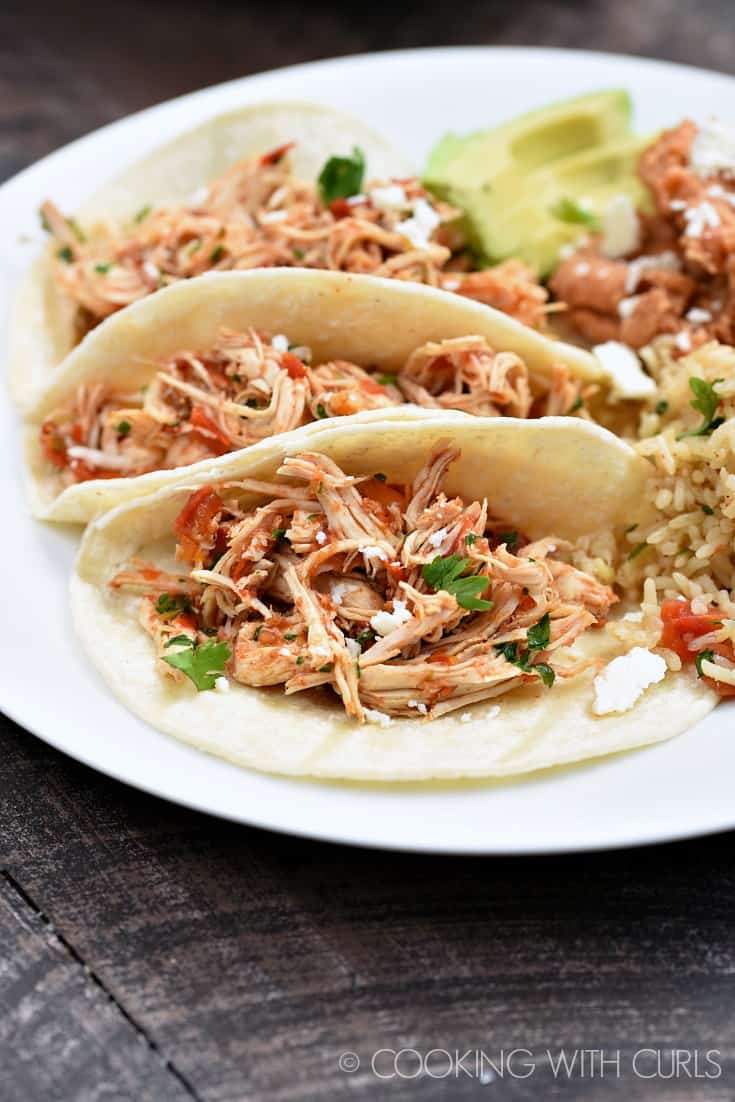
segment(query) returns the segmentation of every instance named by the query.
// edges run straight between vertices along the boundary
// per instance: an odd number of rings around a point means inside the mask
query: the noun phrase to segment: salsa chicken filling
[[[458,226],[459,211],[428,193],[414,177],[363,186],[364,160],[357,148],[351,157],[336,157],[327,162],[316,184],[294,177],[288,155],[292,145],[284,145],[261,156],[240,161],[186,204],[142,209],[127,226],[107,226],[88,235],[76,221],[65,217],[50,200],[41,207],[42,224],[53,236],[56,246],[54,273],[59,288],[80,307],[80,332],[86,331],[117,310],[169,284],[210,271],[284,266],[336,270],[410,280],[453,291],[500,309],[528,325],[539,326],[544,320],[548,295],[529,268],[515,259],[478,272]]]
[[[481,336],[470,336],[429,343],[415,350],[397,374],[374,372],[342,359],[312,366],[310,349],[291,346],[283,334],[267,340],[253,329],[246,334],[224,331],[215,346],[206,353],[182,352],[161,366],[145,388],[129,391],[99,382],[79,386],[72,400],[50,414],[41,425],[40,438],[44,455],[65,486],[95,478],[114,478],[178,467],[233,451],[315,420],[392,407],[408,402],[427,408],[454,409],[478,415],[524,417],[574,413],[587,417],[583,400],[597,388],[573,379],[563,364],[553,368],[550,379],[532,379],[523,360],[513,353],[496,353]]]
[[[325,454],[307,452],[285,459],[274,481],[241,480],[201,488],[191,495],[173,524],[182,571],[168,571],[136,558],[110,581],[111,589],[141,596],[139,620],[154,642],[159,673],[180,682],[190,679],[198,690],[228,690],[230,679],[252,687],[283,685],[286,695],[327,685],[341,700],[347,716],[387,725],[393,716],[432,718],[507,692],[526,683],[552,687],[556,678],[572,678],[587,665],[567,650],[588,628],[603,623],[616,597],[611,589],[563,560],[569,545],[552,537],[530,542],[492,517],[486,500],[467,502],[442,492],[447,472],[460,453],[448,444],[440,444],[411,484],[393,484],[379,472],[371,477],[351,477]]]

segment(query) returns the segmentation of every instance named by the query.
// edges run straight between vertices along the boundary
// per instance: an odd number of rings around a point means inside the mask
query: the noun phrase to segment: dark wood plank
[[[349,1077],[337,1068],[340,1053],[354,1050],[365,1064],[379,1047],[499,1050],[522,1046],[541,1056],[547,1047],[620,1049],[623,1078],[553,1084],[547,1064],[526,1081],[506,1081],[507,1098],[560,1098],[596,1102],[623,1096],[633,1102],[653,1097],[649,1081],[636,1079],[629,1068],[633,1053],[644,1046],[721,1051],[722,1078],[701,1084],[685,1078],[657,1084],[657,1099],[729,1101],[735,1066],[733,909],[735,905],[735,860],[732,836],[660,849],[549,860],[469,860],[389,855],[291,840],[206,819],[111,784],[16,731],[9,731],[0,773],[5,800],[7,863],[113,994],[205,1100],[235,1102],[244,1096],[278,1100],[352,1097],[384,1099],[386,1086],[364,1069]],[[402,1098],[446,1098],[446,1083],[423,1079],[400,1084]],[[476,1097],[477,1079],[456,1081],[456,1097]]]
[[[7,875],[0,877],[0,938],[2,969],[0,977],[0,1094],[4,1102],[26,1102],[31,1099],[89,1102],[112,1098],[132,1102],[188,1102],[196,1096],[132,1023],[22,891]]]
[[[732,836],[651,850],[539,861],[431,859],[355,851],[291,840],[207,820],[95,776],[6,722],[0,726],[0,861],[19,887],[0,892],[0,1097],[27,1102],[106,1098],[187,1098],[187,1087],[206,1101],[420,1098],[563,1099],[567,1102],[725,1102],[734,1096],[735,863]],[[218,81],[297,61],[375,49],[470,43],[561,45],[647,54],[735,72],[735,33],[730,0],[685,6],[673,0],[524,0],[468,0],[461,6],[414,0],[395,6],[222,0],[122,0],[112,5],[90,0],[6,0],[0,7],[0,179],[82,133],[157,101]],[[507,1078],[488,1089],[475,1078],[380,1080],[369,1072],[370,1054],[381,1047],[455,1050],[529,1048],[541,1063],[529,1079]],[[643,1047],[720,1052],[721,1077],[644,1080],[632,1072],[632,1055]],[[621,1076],[554,1082],[542,1055],[561,1046],[620,1050]],[[339,1071],[339,1054],[356,1052],[363,1065],[353,1074]],[[47,927],[27,899],[50,918]]]

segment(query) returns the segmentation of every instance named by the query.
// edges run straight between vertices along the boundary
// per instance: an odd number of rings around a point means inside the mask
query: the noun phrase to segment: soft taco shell
[[[450,435],[463,454],[450,473],[448,492],[459,492],[467,499],[488,496],[493,513],[535,538],[546,535],[575,538],[583,531],[623,524],[635,515],[645,474],[641,464],[628,447],[597,426],[555,418],[536,421],[497,419],[484,421],[452,413],[422,416],[411,422],[348,419],[287,434],[223,459],[202,464],[183,485],[168,487],[139,502],[122,505],[90,525],[83,539],[71,590],[74,625],[91,660],[119,699],[151,725],[192,745],[242,766],[277,773],[355,780],[400,781],[518,774],[620,751],[665,739],[690,727],[713,707],[717,697],[687,674],[669,675],[649,690],[630,713],[598,718],[592,714],[592,672],[551,689],[527,688],[432,721],[394,720],[390,727],[360,726],[344,717],[339,702],[327,693],[286,698],[280,689],[256,690],[232,682],[229,693],[197,692],[191,685],[168,685],[155,669],[153,647],[136,620],[136,599],[109,590],[109,578],[136,553],[162,566],[172,565],[171,523],[194,486],[230,479],[272,476],[286,455],[306,449],[324,451],[350,473],[371,473],[379,469],[395,480],[411,478],[437,443]],[[600,630],[585,637],[604,660],[621,650]]]
[[[329,107],[299,102],[278,102],[248,106],[215,117],[161,146],[108,182],[75,213],[86,231],[94,233],[94,226],[103,220],[121,221],[131,218],[140,208],[184,201],[236,162],[294,140],[297,144],[291,156],[296,175],[309,180],[315,179],[329,155],[348,152],[354,144],[365,152],[368,174],[375,179],[411,172],[403,156],[362,122]],[[53,243],[49,243],[23,280],[11,319],[9,367],[11,393],[19,404],[25,404],[33,390],[76,344],[74,319],[76,308],[59,291],[52,275]]]
[[[144,385],[157,370],[157,362],[185,349],[205,350],[214,344],[222,328],[241,330],[253,327],[269,335],[284,332],[292,343],[311,346],[316,363],[338,357],[386,371],[398,371],[414,349],[429,341],[469,335],[482,335],[496,351],[514,351],[524,359],[532,375],[547,376],[554,363],[563,362],[580,378],[594,377],[594,361],[579,349],[550,340],[504,314],[460,296],[421,285],[377,277],[301,269],[263,269],[244,272],[213,273],[173,285],[116,313],[90,333],[53,374],[27,413],[26,447],[30,498],[35,515],[50,520],[85,523],[108,508],[182,479],[182,468],[111,480],[93,480],[71,486],[59,493],[58,478],[50,471],[39,444],[39,424],[83,383],[101,380],[135,388]],[[391,416],[406,418],[410,407],[402,405]]]

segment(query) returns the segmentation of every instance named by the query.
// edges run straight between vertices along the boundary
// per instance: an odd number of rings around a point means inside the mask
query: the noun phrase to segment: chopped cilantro
[[[188,255],[190,256],[197,252],[202,246],[202,241],[198,238],[194,238],[190,244],[187,250]]]
[[[546,663],[537,663],[531,667],[539,676],[542,682],[546,688],[552,688],[555,678],[555,671]]]
[[[318,403],[316,409],[317,417],[321,419],[328,417],[324,404]]]
[[[162,658],[165,662],[184,673],[194,684],[199,692],[213,689],[218,678],[223,675],[226,661],[231,657],[231,649],[226,643],[210,640],[201,644],[196,644],[186,636],[177,636],[166,643],[167,649],[175,644],[182,648]]]
[[[298,656],[296,660],[296,665],[300,665],[304,664],[305,660],[306,659],[302,656]]]
[[[707,515],[710,516],[714,514],[714,509],[707,504],[702,503],[701,507],[703,512]]]
[[[366,643],[370,643],[375,639],[375,635],[372,629],[364,629],[356,638],[355,640],[363,650]]]
[[[716,378],[711,384],[696,376],[691,376],[689,380],[689,386],[695,396],[690,403],[691,407],[702,414],[703,422],[698,428],[679,434],[676,440],[681,440],[688,437],[696,437],[709,435],[724,423],[725,417],[713,417],[720,402],[720,398],[713,389],[715,384],[724,380]]]
[[[287,529],[280,527],[278,528],[274,528],[272,532],[272,539],[277,543],[282,541],[289,542],[286,533]]]
[[[159,615],[170,618],[181,612],[191,612],[191,603],[188,597],[184,595],[178,596],[173,596],[164,592],[159,597],[156,602],[156,611]],[[180,639],[185,637],[181,636],[176,638]]]
[[[698,677],[701,678],[705,676],[702,670],[702,663],[705,659],[710,662],[714,662],[714,651],[710,649],[704,649],[696,655],[695,661],[695,665]]]
[[[132,427],[130,422],[126,420],[122,420],[117,424],[116,429],[117,433],[121,436],[125,436],[129,434]]]
[[[465,542],[464,540],[466,546],[472,546],[476,542],[477,538],[477,534],[473,532],[468,532],[465,537]]]
[[[537,624],[528,629],[527,634],[527,642],[529,650],[536,649],[544,649],[548,646],[550,639],[550,616],[547,611]]]
[[[666,399],[662,399],[656,403],[655,408],[655,413],[659,415],[659,416],[664,414],[668,411],[669,407],[669,403]]]
[[[218,245],[212,252],[209,259],[213,263],[217,263],[224,256],[225,250],[222,245]]]
[[[322,513],[312,513],[307,516],[306,520],[309,521],[320,520]]]
[[[326,663],[323,667],[319,668],[318,672],[323,673],[328,673],[332,671],[334,664],[332,663]]]
[[[632,548],[632,550],[628,553],[627,558],[628,561],[631,561],[638,557],[648,546],[647,541],[643,541]]]
[[[259,637],[264,625],[260,623],[253,634],[253,640],[258,642]]]
[[[42,208],[39,208],[38,213],[41,226],[44,231],[48,233],[53,233],[52,228],[44,211]]]
[[[318,185],[323,204],[328,205],[336,199],[348,197],[359,193],[362,186],[365,169],[365,158],[363,152],[357,147],[353,147],[352,156],[335,156],[328,159],[321,171],[318,178]]]
[[[525,651],[519,651],[519,646],[516,642],[496,645],[496,651],[502,654],[506,661],[517,666],[523,673],[536,673],[546,688],[551,688],[555,679],[555,671],[546,663],[533,664],[530,660],[531,653],[530,648],[535,645],[530,642],[535,628],[530,628],[527,635],[529,642],[529,649]],[[544,620],[548,621],[548,613],[535,627],[540,628],[544,624]],[[539,637],[545,635],[548,628],[548,622],[539,634]],[[548,643],[548,636],[545,641]]]
[[[71,247],[67,245],[68,246],[64,246],[57,251],[57,257],[67,263],[71,263],[74,258],[73,253]]]
[[[626,535],[632,532],[638,527],[638,523],[634,523],[625,528],[624,533]]]
[[[461,576],[471,561],[455,554],[446,557],[436,556],[431,563],[424,564],[422,568],[422,578],[436,591],[443,590],[454,595],[459,606],[468,610],[486,611],[493,607],[493,602],[480,599],[479,594],[485,591],[490,581],[485,575],[473,576]]]
[[[575,199],[568,197],[561,197],[554,205],[549,208],[553,217],[567,224],[578,224],[594,228],[599,228],[599,220],[594,213],[586,209]]]
[[[288,641],[292,641],[297,638],[297,633],[284,633],[284,639]]]
[[[293,248],[293,255],[298,259],[303,259],[305,255],[305,251],[299,248]]]
[[[573,403],[567,411],[567,415],[570,415],[574,413],[578,410],[584,406],[584,399],[579,394]]]
[[[112,267],[112,263],[98,263],[94,265],[94,271],[98,273],[103,275],[108,273]]]
[[[501,543],[505,543],[509,550],[513,550],[517,545],[519,541],[519,535],[517,531],[513,530],[507,532],[501,533],[497,536]]]
[[[383,386],[396,385],[397,381],[397,374],[385,373],[377,376],[377,382]]]
[[[148,204],[139,209],[133,217],[133,221],[138,224],[144,221],[148,216],[151,212],[152,208],[150,204]]]

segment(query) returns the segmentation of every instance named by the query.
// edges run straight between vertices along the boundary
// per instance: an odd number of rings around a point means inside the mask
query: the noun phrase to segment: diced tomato
[[[692,614],[690,601],[668,600],[663,602],[660,609],[663,625],[661,645],[675,652],[684,663],[694,662],[699,651],[707,649],[731,662],[735,662],[735,650],[730,642],[708,643],[698,648],[695,643],[697,639],[710,633],[722,623],[710,614]],[[735,697],[735,687],[704,676],[703,680],[722,697]]]
[[[205,436],[207,444],[222,453],[232,450],[232,444],[228,437],[222,431],[206,410],[200,406],[193,406],[189,419],[190,423]]]
[[[180,612],[171,622],[172,626],[178,629],[185,629],[196,630],[198,626],[196,616],[190,612]]]
[[[286,352],[281,355],[280,360],[281,367],[294,379],[305,378],[307,375],[307,371],[302,361],[294,354],[290,352]]]
[[[80,459],[71,459],[69,462],[69,469],[76,481],[79,482],[90,480],[111,480],[123,477],[123,473],[119,471],[96,467],[88,464]]]
[[[46,421],[41,425],[40,436],[40,442],[43,453],[47,461],[57,468],[62,469],[68,466],[69,460],[64,442],[55,423],[51,421]]]
[[[179,539],[179,557],[187,561],[194,562],[200,556],[202,551],[212,549],[217,535],[218,519],[224,507],[221,499],[215,492],[211,484],[203,487],[191,495],[174,522],[174,531]]]
[[[73,426],[71,430],[71,436],[75,443],[80,445],[84,444],[84,433],[81,425],[77,421]]]
[[[379,383],[374,379],[370,377],[360,380],[360,387],[365,393],[375,395],[388,395],[388,392],[385,386]]]
[[[272,165],[276,164],[296,145],[296,141],[291,141],[273,149],[260,157],[260,164],[264,166]]]
[[[373,477],[359,484],[359,490],[361,494],[385,506],[397,503],[402,510],[406,505],[405,494],[401,489],[378,478]]]
[[[401,563],[397,561],[393,562],[389,562],[385,568],[388,575],[395,581],[402,581],[406,579],[407,575],[407,568]]]
[[[349,216],[351,213],[351,206],[345,198],[338,198],[329,203],[329,210],[337,220]]]
[[[243,558],[234,564],[230,571],[230,576],[233,582],[238,582],[248,571],[251,567],[252,564]]]

